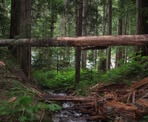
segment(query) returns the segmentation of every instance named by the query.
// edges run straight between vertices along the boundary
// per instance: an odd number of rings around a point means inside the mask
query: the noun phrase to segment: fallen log
[[[112,102],[108,102],[104,105],[108,107],[112,107],[114,109],[118,109],[128,111],[136,111],[139,109],[137,107],[131,104],[126,104],[121,102],[115,101],[110,101]]]
[[[97,120],[100,119],[98,120],[105,119],[105,116],[101,115],[95,115],[97,116],[93,116],[85,117],[85,119],[90,120]]]
[[[138,89],[145,85],[148,85],[148,77],[146,78],[145,78],[142,80],[138,82],[137,82],[130,87],[133,89]]]
[[[86,47],[82,47],[81,50],[97,50],[109,48],[106,46],[88,46]]]
[[[70,46],[70,47],[77,46],[83,47],[92,46],[108,46],[115,45],[113,46],[122,45],[148,45],[148,34],[144,34],[146,35],[120,35],[106,36],[94,36],[76,37],[61,37],[46,39],[12,39],[0,39],[0,46],[15,46],[13,45],[20,46],[24,46],[39,47],[56,46],[65,46],[63,47]]]
[[[62,42],[72,42],[70,43],[75,45],[76,43],[76,46],[86,46],[84,45],[88,46],[86,45],[91,46],[103,46],[118,45],[143,45],[145,42],[145,44],[148,43],[148,35],[146,34],[144,35],[119,35],[107,36],[109,35],[103,36],[94,36],[78,37],[60,37],[56,39],[60,41],[60,42],[64,41]]]
[[[77,102],[75,101],[79,102],[83,101],[82,102],[94,101],[97,99],[93,97],[83,97],[69,96],[65,96],[55,95],[53,96],[51,95],[46,94],[42,96],[46,101],[72,101]]]
[[[137,104],[141,106],[145,109],[147,109],[148,112],[148,100],[142,99],[140,99],[136,101],[136,105]]]

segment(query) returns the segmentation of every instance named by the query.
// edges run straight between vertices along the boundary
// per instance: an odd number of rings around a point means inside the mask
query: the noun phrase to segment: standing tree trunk
[[[130,34],[129,33],[129,13],[126,13],[126,16],[124,18],[124,30],[123,28],[124,32],[123,31],[124,35]],[[124,50],[124,54],[123,52],[124,56],[123,59],[124,57],[123,62],[126,63],[127,63],[128,57],[128,47],[125,47]]]
[[[136,28],[136,32],[137,34],[141,34],[142,32],[142,1],[140,0],[136,0],[136,7],[137,9],[136,13],[137,11],[136,16],[136,26],[137,24]]]
[[[65,36],[70,36],[71,32],[71,23],[69,14],[71,9],[70,4],[71,1],[69,0],[65,0],[65,12],[64,16],[65,22]],[[70,47],[66,47],[66,57],[69,64],[70,64],[70,59],[71,55],[70,57],[71,53],[71,48]]]
[[[54,15],[55,17],[54,12],[51,11],[51,15],[50,26],[50,38],[52,38],[54,34],[54,22],[55,24],[54,19]]]
[[[10,38],[30,38],[31,36],[31,0],[12,0],[11,5],[11,21],[10,34]],[[16,56],[18,62],[21,66],[22,69],[29,79],[31,78],[31,48],[30,46],[26,47],[27,46],[23,47],[13,47],[13,55]]]
[[[55,14],[53,6],[53,1],[51,0],[52,1],[48,1],[48,4],[50,12],[50,38],[52,38],[54,34],[54,30],[55,18],[56,15]]]
[[[148,4],[147,0],[136,0],[137,12],[137,25],[136,23],[137,27],[137,34],[148,34],[148,21],[147,23],[148,19],[148,13],[147,15],[148,8]],[[141,55],[144,56],[148,56],[148,45],[144,45],[146,46],[139,47],[138,50],[140,51],[141,49]]]
[[[117,47],[116,52],[116,61],[115,66],[118,67],[122,64],[121,61],[122,63],[123,57],[123,52],[121,47]],[[118,35],[122,35],[123,33],[123,20],[121,15],[120,15],[119,14],[118,25]],[[121,0],[118,1],[119,7],[120,10],[122,7],[122,10],[124,6],[123,5],[123,1]],[[120,13],[121,14],[121,11]]]
[[[6,1],[5,0],[1,0],[0,3],[1,7],[0,5],[0,12],[1,10],[0,15],[1,13],[0,17],[0,21],[1,31],[2,37],[6,37],[7,33],[5,32],[7,32],[6,28],[7,30],[7,25],[6,21],[7,17],[6,6]]]
[[[76,1],[76,5],[77,3],[76,8],[76,36],[81,36],[82,34],[82,17],[83,5],[83,1],[78,1],[80,2]],[[81,48],[80,47],[76,47],[75,50],[75,71],[76,69],[75,74],[75,81],[77,84],[80,80],[80,68],[81,54]]]
[[[108,21],[108,34],[111,35],[112,35],[112,0],[108,0],[109,4],[109,10],[108,14],[109,12]],[[111,61],[111,47],[108,47],[107,49],[107,53],[106,66],[106,70],[109,70],[110,69]]]
[[[104,50],[100,50],[99,53],[99,58],[98,71],[102,71],[101,72],[106,70],[106,56],[104,56]],[[107,1],[105,0],[103,2],[103,12],[102,25],[102,32],[104,36],[106,33],[106,25],[107,21],[106,23],[107,18],[106,20],[107,16]]]
[[[83,17],[82,30],[82,35],[85,36],[87,35],[87,8],[88,0],[83,0]],[[86,65],[87,55],[87,50],[83,50],[82,53],[82,69],[86,69]]]

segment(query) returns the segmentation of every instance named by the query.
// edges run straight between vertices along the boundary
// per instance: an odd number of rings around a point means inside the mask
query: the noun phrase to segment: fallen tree
[[[24,46],[28,45],[32,47],[38,47],[55,46],[72,46],[70,47],[75,46],[83,47],[92,46],[92,47],[94,46],[96,47],[97,46],[101,48],[105,46],[105,47],[108,46],[115,45],[113,46],[120,45],[147,45],[148,43],[148,34],[144,34],[146,35],[123,35],[105,36],[94,36],[76,37],[60,37],[48,39],[0,39],[0,46],[15,46],[13,45],[20,46]]]

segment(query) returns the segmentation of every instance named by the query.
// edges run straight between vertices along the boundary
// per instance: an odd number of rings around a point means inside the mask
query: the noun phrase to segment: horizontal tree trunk
[[[4,46],[15,45],[24,46],[29,45],[33,47],[38,47],[55,46],[69,46],[73,47],[77,46],[81,47],[92,46],[109,46],[126,45],[147,45],[148,43],[148,34],[144,34],[146,35],[125,35],[107,36],[94,36],[76,37],[62,37],[47,39],[0,39],[0,46]]]
[[[86,101],[85,102],[96,100],[94,97],[83,97],[69,96],[64,96],[54,95],[56,96],[48,95],[43,95],[43,99],[44,98],[48,101],[76,101],[74,102],[78,101],[76,102],[84,101],[82,102]]]

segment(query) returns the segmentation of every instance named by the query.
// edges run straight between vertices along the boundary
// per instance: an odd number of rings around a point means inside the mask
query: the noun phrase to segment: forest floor
[[[75,104],[76,105],[69,109],[75,109],[81,112],[82,113],[90,115],[85,118],[86,119],[90,120],[105,119],[110,119],[115,121],[116,122],[131,122],[140,121],[140,119],[147,115],[148,115],[148,77],[141,80],[139,81],[134,83],[130,86],[127,85],[123,83],[112,83],[107,85],[101,84],[99,83],[94,86],[90,88],[90,93],[87,97],[69,96],[49,95],[45,95],[43,96],[46,100],[51,101],[61,101],[59,102],[66,101],[71,101],[75,103]],[[146,119],[145,122],[147,121]]]
[[[34,110],[41,100],[46,101],[71,101],[75,103],[75,106],[73,106],[73,109],[75,109],[82,113],[87,114],[91,115],[90,116],[84,119],[94,120],[99,119],[110,119],[121,122],[121,121],[125,120],[132,121],[139,119],[146,115],[146,120],[145,120],[141,122],[145,122],[147,121],[148,109],[148,78],[146,78],[137,82],[135,81],[130,87],[126,84],[122,83],[111,83],[107,85],[105,85],[101,83],[99,83],[89,88],[90,93],[89,93],[87,97],[73,96],[66,96],[62,97],[57,95],[58,96],[52,96],[40,91],[35,84],[28,83],[26,78],[21,70],[16,70],[14,67],[12,68],[6,66],[8,65],[1,61],[0,64],[0,113],[1,111],[0,119],[2,122],[17,121],[27,120],[28,114],[31,113],[35,115],[31,115],[32,119],[42,119],[42,116],[36,115],[41,113],[39,111],[37,112]],[[18,119],[16,114],[20,113],[18,112],[26,113]],[[30,112],[27,110],[30,109]]]
[[[133,122],[137,120],[139,122],[147,122],[148,118],[148,78],[144,78],[143,80],[139,80],[134,82],[130,86],[124,83],[110,83],[108,84],[98,83],[88,88],[89,94],[85,97],[76,96],[75,94],[68,96],[61,97],[59,96],[52,96],[44,92],[40,89],[33,83],[27,81],[29,81],[24,74],[16,64],[9,60],[13,58],[9,56],[0,61],[0,122],[31,122],[36,121],[44,122],[49,121],[51,113],[50,110],[58,110],[62,109],[58,106],[56,106],[50,101],[59,101],[57,102],[70,101],[76,103],[73,109],[75,109],[85,114],[91,115],[85,119],[92,119],[90,120],[103,119],[114,120],[117,122],[122,122],[126,120]],[[48,104],[48,106],[45,102],[45,100]],[[52,106],[49,106],[50,102]],[[141,121],[140,119],[144,117]]]
[[[13,58],[9,55],[5,56],[7,57],[2,57],[0,61],[0,122],[50,122],[51,118],[50,113],[46,113],[46,110],[50,110],[49,109],[48,105],[44,102],[40,96],[42,94],[40,89],[38,88],[36,84],[32,83],[26,78],[24,74],[20,69],[18,65],[15,65],[17,64],[13,62]]]

